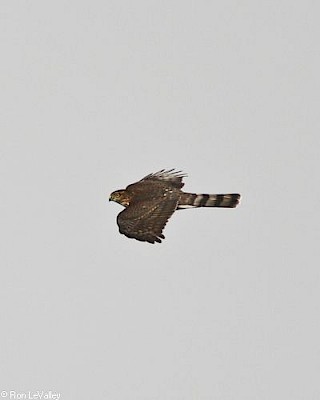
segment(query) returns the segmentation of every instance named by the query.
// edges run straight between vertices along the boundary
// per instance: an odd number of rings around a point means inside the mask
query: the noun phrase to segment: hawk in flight
[[[126,208],[118,214],[117,221],[120,232],[130,238],[151,243],[160,242],[165,238],[162,232],[168,220],[176,210],[187,208],[204,207],[217,207],[234,208],[239,204],[240,194],[235,193],[231,194],[198,194],[182,192],[181,188],[185,185],[182,181],[186,175],[180,171],[175,171],[172,169],[149,174],[138,182],[131,184],[124,189],[112,192],[108,201],[115,201]]]

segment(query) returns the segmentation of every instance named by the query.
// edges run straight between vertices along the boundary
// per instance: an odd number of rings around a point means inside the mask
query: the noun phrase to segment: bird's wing
[[[183,178],[187,176],[186,174],[181,171],[176,171],[173,169],[169,169],[171,170],[162,170],[155,173],[152,173],[146,176],[139,181],[140,182],[153,181],[162,181],[170,183],[173,187],[180,189],[184,186],[184,183],[182,183]]]
[[[162,232],[168,220],[176,209],[179,201],[175,198],[159,198],[157,199],[140,201],[133,203],[118,215],[117,220],[120,232],[130,238],[134,238],[140,241],[146,241],[150,243],[159,242],[159,244],[164,237]]]

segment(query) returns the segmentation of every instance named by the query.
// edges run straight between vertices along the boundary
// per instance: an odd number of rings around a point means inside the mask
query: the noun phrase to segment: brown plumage
[[[239,204],[240,194],[235,193],[231,194],[203,194],[185,193],[181,189],[185,184],[181,181],[186,175],[179,171],[172,170],[163,170],[148,175],[139,181],[130,185],[125,189],[115,191],[111,193],[109,200],[114,201],[125,207],[125,210],[119,213],[117,220],[120,232],[130,238],[151,243],[160,242],[165,238],[162,232],[168,220],[177,209],[202,207],[215,207],[234,208]]]

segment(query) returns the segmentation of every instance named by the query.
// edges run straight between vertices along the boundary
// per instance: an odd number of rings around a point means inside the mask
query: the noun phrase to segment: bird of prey
[[[180,171],[171,170],[163,170],[147,175],[139,181],[128,186],[124,189],[112,192],[108,201],[115,201],[126,208],[118,214],[117,221],[120,233],[130,238],[151,243],[160,242],[165,238],[162,232],[168,220],[176,210],[187,208],[206,207],[215,207],[234,208],[239,204],[240,194],[235,193],[229,194],[198,194],[182,192],[181,188],[185,185],[182,181],[186,175]]]

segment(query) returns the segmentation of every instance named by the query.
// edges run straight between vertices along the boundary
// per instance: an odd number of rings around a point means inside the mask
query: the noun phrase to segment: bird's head
[[[125,207],[129,206],[130,203],[129,200],[128,196],[125,190],[119,190],[112,192],[109,197],[109,201],[113,201],[118,203]]]

